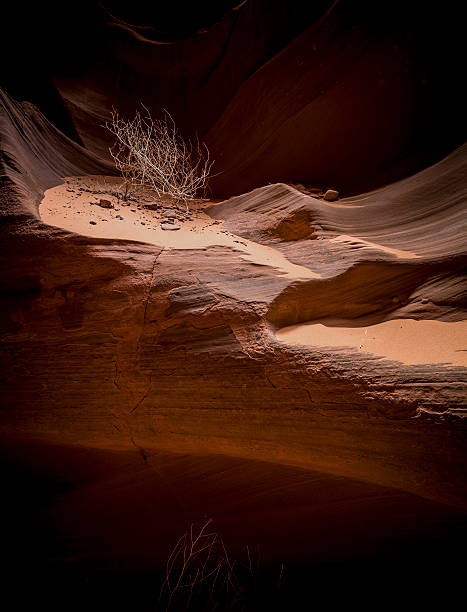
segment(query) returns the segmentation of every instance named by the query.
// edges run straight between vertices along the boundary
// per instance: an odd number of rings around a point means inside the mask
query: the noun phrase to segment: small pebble
[[[91,220],[91,221],[88,222],[92,225],[96,225],[96,222]]]
[[[325,192],[324,196],[324,200],[329,201],[334,201],[338,199],[339,197],[339,192],[336,190],[332,189],[329,189]]]
[[[164,217],[170,219],[175,219],[177,216],[176,212],[174,210],[170,209],[166,210],[162,213],[163,218]]]
[[[113,207],[112,203],[108,200],[104,199],[100,199],[98,203],[98,205],[104,208],[113,208]]]

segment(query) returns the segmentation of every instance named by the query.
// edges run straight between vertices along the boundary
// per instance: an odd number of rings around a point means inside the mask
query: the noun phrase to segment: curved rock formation
[[[467,132],[461,96],[446,95],[458,81],[458,58],[463,56],[462,8],[454,1],[442,12],[437,7],[397,0],[375,3],[364,0],[323,0],[307,3],[260,0],[238,2],[204,3],[193,20],[191,2],[181,1],[161,9],[158,19],[154,19],[154,7],[145,3],[98,2],[90,0],[81,3],[72,20],[58,17],[52,7],[9,7],[11,23],[21,23],[22,37],[13,28],[2,37],[5,56],[17,58],[11,69],[6,67],[1,83],[13,96],[36,103],[54,123],[98,154],[106,156],[109,136],[102,126],[113,107],[131,117],[142,102],[157,116],[163,107],[169,110],[184,135],[206,138],[216,163],[213,196],[229,197],[271,182],[301,182],[322,186],[332,186],[346,193],[358,193],[406,176],[438,160],[464,142]]]
[[[230,550],[239,555],[260,549],[277,584],[277,564],[291,563],[289,593],[327,597],[339,583],[343,603],[356,584],[387,593],[388,575],[396,596],[416,591],[417,606],[437,586],[445,599],[464,578],[450,560],[463,542],[467,501],[465,401],[467,364],[465,300],[467,155],[462,97],[446,94],[458,80],[456,61],[463,41],[458,6],[418,10],[418,3],[313,2],[305,10],[302,3],[262,0],[219,3],[173,25],[180,3],[169,5],[157,23],[147,22],[155,4],[88,1],[63,29],[48,8],[9,7],[13,24],[23,19],[22,37],[14,27],[0,41],[6,52],[29,51],[1,76],[7,92],[0,90],[0,185],[1,391],[0,432],[6,503],[3,508],[10,585],[17,602],[28,594],[60,609],[73,592],[78,609],[138,609],[154,605],[154,568],[163,566],[173,544],[190,523],[214,517]],[[152,109],[169,108],[184,135],[205,137],[217,162],[212,194],[228,199],[197,204],[200,226],[183,221],[172,233],[147,221],[163,214],[137,205],[115,211],[116,194],[110,192],[111,208],[94,207],[84,185],[115,184],[104,123],[112,105],[129,116],[141,101]],[[262,601],[254,609],[294,609],[290,602]],[[418,587],[428,574],[437,578],[423,594]],[[327,187],[342,192],[333,202],[323,198]]]
[[[44,189],[58,183],[61,176],[104,169],[95,159],[60,134],[28,105],[17,105],[4,96],[2,130],[8,158],[7,173],[21,191],[4,184],[3,216],[9,233],[4,242],[3,280],[8,299],[3,301],[4,431],[75,444],[136,448],[187,451],[204,450],[295,464],[411,491],[430,498],[462,505],[465,458],[462,416],[466,368],[448,364],[406,365],[354,349],[291,346],[275,339],[274,328],[311,320],[349,326],[369,325],[391,318],[435,319],[446,322],[463,320],[461,270],[464,246],[459,231],[466,186],[454,177],[461,176],[466,163],[466,148],[461,148],[439,164],[410,179],[362,197],[328,204],[285,185],[270,185],[207,210],[237,234],[272,246],[291,262],[316,273],[318,278],[300,278],[283,274],[282,270],[243,259],[241,251],[219,246],[183,251],[142,243],[87,238],[41,224],[36,207]],[[302,233],[304,214],[309,220],[311,236]],[[435,227],[436,242],[426,242]],[[294,230],[282,231],[287,222]]]

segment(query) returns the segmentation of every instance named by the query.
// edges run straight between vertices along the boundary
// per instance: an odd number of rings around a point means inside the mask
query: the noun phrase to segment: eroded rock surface
[[[222,245],[185,250],[123,240],[91,238],[44,225],[36,212],[44,190],[62,182],[62,177],[83,173],[106,174],[106,165],[58,133],[33,107],[2,97],[1,129],[8,177],[2,184],[2,399],[2,436],[33,436],[38,439],[105,448],[137,448],[143,457],[149,449],[221,453],[299,465],[410,491],[436,500],[465,505],[465,427],[462,420],[465,396],[465,367],[438,364],[406,365],[346,347],[307,347],[284,344],[275,338],[275,329],[300,322],[337,320],[353,327],[403,317],[457,321],[464,319],[461,267],[465,264],[465,245],[460,231],[466,186],[458,178],[465,170],[467,155],[465,146],[426,172],[376,192],[331,204],[317,200],[283,184],[270,185],[212,207],[210,214],[233,232],[279,251],[291,262],[313,272],[311,278],[296,278],[274,267],[246,260],[240,252]]]

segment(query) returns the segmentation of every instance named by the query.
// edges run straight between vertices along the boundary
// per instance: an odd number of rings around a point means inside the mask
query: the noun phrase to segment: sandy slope
[[[45,223],[87,236],[139,241],[171,249],[204,249],[211,246],[229,247],[238,252],[241,258],[260,266],[271,266],[287,278],[317,279],[321,276],[306,267],[293,264],[278,249],[239,236],[225,229],[223,220],[214,220],[204,210],[207,206],[214,215],[216,211],[211,202],[198,201],[191,204],[189,215],[184,205],[174,207],[168,202],[161,202],[158,210],[149,210],[143,205],[156,199],[149,189],[138,191],[130,202],[124,202],[117,196],[121,182],[117,177],[91,176],[68,177],[63,184],[46,191],[38,211]],[[309,323],[282,328],[277,333],[277,338],[286,343],[313,346],[353,347],[361,351],[407,364],[447,364],[467,366],[467,321],[450,322],[404,319],[397,319],[373,325],[351,327],[340,325]],[[407,250],[398,249],[343,234],[329,239],[331,243],[339,243],[348,248],[376,249],[400,259],[412,259],[420,257]],[[162,229],[167,210],[173,210],[177,215],[175,231]],[[114,208],[107,209],[97,205],[101,197],[109,200]],[[323,208],[333,208],[334,204],[322,202]],[[340,208],[347,208],[342,204],[336,204]],[[348,204],[351,209],[356,205]]]
[[[204,249],[211,246],[229,247],[238,252],[241,258],[260,266],[270,266],[276,269],[280,274],[290,278],[318,278],[318,275],[308,268],[291,263],[277,250],[240,237],[224,229],[221,221],[214,220],[202,210],[210,203],[199,201],[191,204],[189,219],[186,218],[186,207],[182,205],[173,207],[170,203],[161,204],[159,211],[144,209],[144,203],[154,202],[156,196],[148,190],[138,192],[134,200],[129,203],[121,202],[115,194],[122,182],[114,177],[84,176],[86,177],[69,177],[63,184],[46,191],[39,207],[39,215],[46,224],[91,237],[139,241],[171,249]],[[165,219],[163,213],[173,209],[177,214],[176,231],[161,229]],[[114,207],[110,209],[101,208],[98,203],[101,198],[109,200]]]
[[[311,323],[286,327],[277,332],[278,339],[287,343],[316,346],[352,347],[364,352],[408,364],[451,364],[467,367],[467,321],[453,322],[445,322],[424,320],[418,321],[410,319],[397,319],[378,324],[358,327],[337,326]]]

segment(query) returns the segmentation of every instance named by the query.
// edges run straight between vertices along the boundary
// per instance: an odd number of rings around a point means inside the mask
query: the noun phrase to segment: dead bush
[[[204,197],[213,162],[210,161],[208,148],[197,141],[194,147],[190,141],[185,142],[179,133],[171,116],[166,110],[162,119],[154,120],[148,110],[143,106],[145,112],[143,116],[138,110],[132,120],[123,119],[114,108],[110,120],[105,126],[115,136],[115,142],[109,150],[116,167],[123,179],[123,199],[125,200],[130,192],[140,186],[144,186],[152,188],[159,199],[168,196],[176,202],[183,202],[187,204],[198,196]]]

